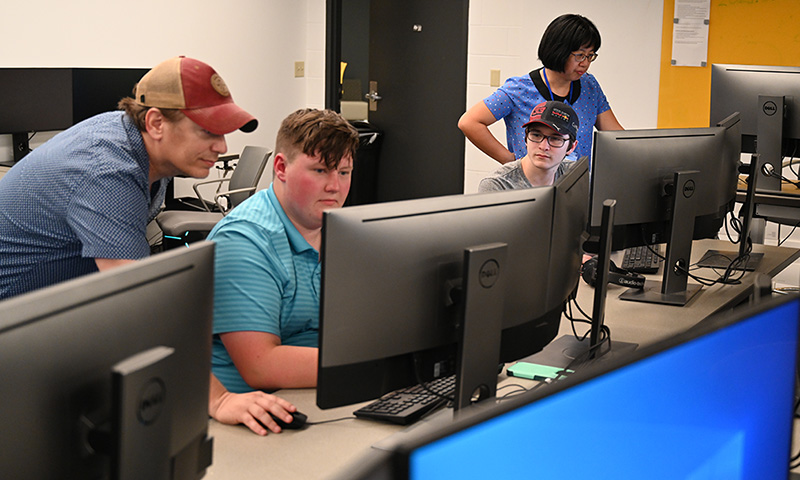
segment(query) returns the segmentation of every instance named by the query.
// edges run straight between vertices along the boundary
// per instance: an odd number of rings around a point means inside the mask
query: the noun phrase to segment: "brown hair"
[[[336,169],[343,158],[349,156],[355,160],[355,153],[359,143],[358,131],[339,114],[331,110],[300,109],[287,116],[280,125],[276,140],[276,153],[283,153],[290,163],[299,152],[311,156],[319,155],[328,169]]]
[[[145,118],[147,111],[151,108],[155,108],[157,107],[148,107],[141,104],[132,98],[128,97],[124,97],[118,103],[118,109],[126,112],[141,133],[142,132],[146,131]],[[174,123],[178,121],[182,118],[183,114],[179,109],[174,109],[158,108],[167,120]]]

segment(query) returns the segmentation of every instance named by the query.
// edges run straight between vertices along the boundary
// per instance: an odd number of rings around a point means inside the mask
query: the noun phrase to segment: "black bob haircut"
[[[564,14],[553,20],[546,29],[539,44],[538,55],[544,67],[557,72],[563,72],[567,61],[571,53],[585,46],[592,48],[596,53],[599,49],[601,44],[600,33],[596,27],[588,18],[575,14]]]

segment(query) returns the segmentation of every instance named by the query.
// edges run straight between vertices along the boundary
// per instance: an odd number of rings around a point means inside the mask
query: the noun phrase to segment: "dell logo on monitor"
[[[485,262],[481,267],[479,273],[479,281],[481,285],[485,288],[491,288],[495,284],[499,277],[499,265],[496,260],[490,259]]]
[[[695,191],[695,185],[694,181],[690,180],[685,183],[684,182],[683,190],[683,194],[685,198],[689,198],[692,197]]]
[[[138,407],[137,416],[144,425],[151,425],[158,419],[165,405],[166,390],[164,382],[160,378],[154,377],[143,386],[138,401]]]
[[[764,113],[768,116],[772,116],[776,114],[778,109],[777,110],[777,105],[772,101],[768,101],[763,104],[762,109]]]

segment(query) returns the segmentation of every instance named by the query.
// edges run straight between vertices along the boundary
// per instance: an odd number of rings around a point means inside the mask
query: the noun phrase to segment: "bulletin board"
[[[672,33],[675,0],[664,0],[658,115],[658,128],[707,127],[709,123],[711,64],[717,63],[788,66],[800,66],[800,0],[711,0],[708,45],[708,59],[706,67],[679,67],[671,65]],[[631,59],[633,69],[637,60]]]

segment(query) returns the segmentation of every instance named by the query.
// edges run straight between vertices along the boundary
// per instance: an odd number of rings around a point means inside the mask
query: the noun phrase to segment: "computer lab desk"
[[[800,189],[796,185],[784,182],[781,186],[781,191],[767,191],[757,190],[755,194],[755,200],[754,217],[758,218],[762,218],[784,224],[793,225],[800,223]],[[744,203],[746,196],[746,191],[741,189],[737,191],[736,200],[739,203]],[[739,187],[742,188],[742,182]]]
[[[310,423],[350,417],[342,421],[308,426],[301,430],[286,430],[282,433],[259,437],[243,426],[229,426],[210,420],[209,434],[214,437],[213,463],[205,477],[212,479],[322,479],[341,474],[369,452],[372,445],[396,433],[403,431],[405,427],[353,418],[352,411],[364,404],[321,410],[315,404],[315,389],[279,390],[278,395],[290,401],[306,414]],[[605,320],[611,331],[612,339],[644,345],[685,330],[717,312],[724,312],[747,300],[752,292],[754,273],[746,273],[741,284],[705,287],[684,307],[666,306],[624,301],[617,298],[625,288],[610,284],[608,292]],[[785,268],[800,256],[800,249],[760,245],[754,245],[754,251],[765,253],[758,271],[772,277]],[[733,250],[731,243],[714,240],[694,241],[692,253],[694,262],[708,249]],[[594,289],[580,281],[577,299],[584,311],[591,312]],[[531,387],[537,382],[507,377],[504,371],[499,378],[499,387],[512,382]],[[570,322],[564,319],[561,324],[559,335],[571,335]],[[585,332],[586,326],[577,326],[578,333]],[[660,275],[651,275],[654,280]]]

